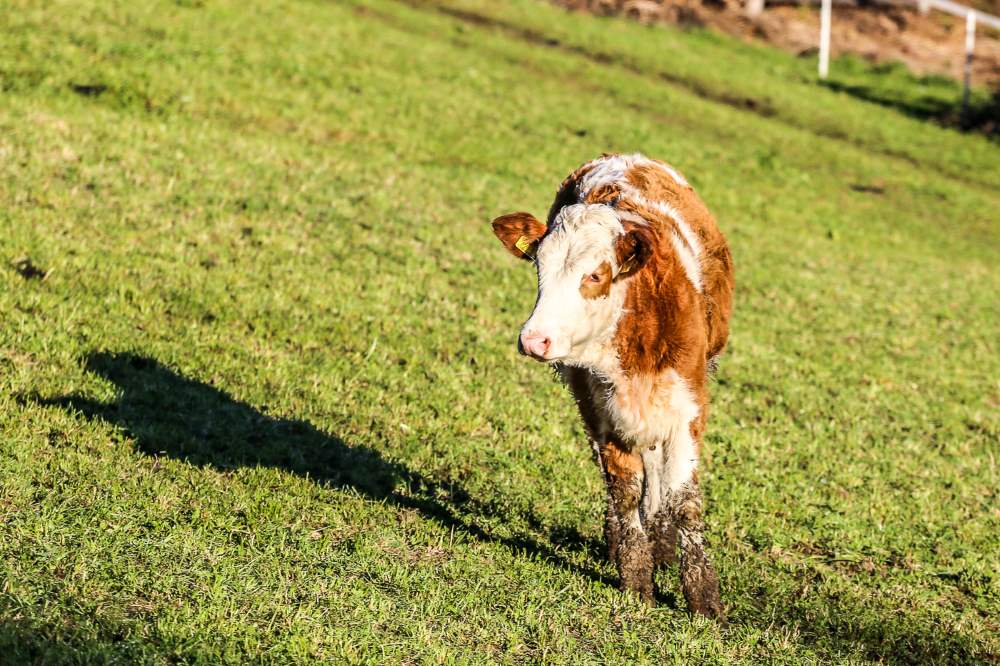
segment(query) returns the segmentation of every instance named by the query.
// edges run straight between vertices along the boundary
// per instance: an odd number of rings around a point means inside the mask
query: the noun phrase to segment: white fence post
[[[968,124],[969,118],[969,104],[972,72],[973,54],[975,43],[976,17],[976,12],[971,10],[967,13],[966,27],[964,79],[962,106],[961,116],[963,124]]]
[[[822,0],[821,15],[821,25],[818,73],[820,78],[823,79],[827,78],[829,67],[830,43],[830,32],[832,0]]]
[[[763,12],[765,5],[765,0],[747,0],[745,8],[746,15],[750,17],[757,17]]]

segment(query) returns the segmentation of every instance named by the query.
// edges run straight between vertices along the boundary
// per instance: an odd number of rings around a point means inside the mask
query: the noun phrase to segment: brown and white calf
[[[714,617],[723,617],[717,576],[706,553],[697,467],[708,414],[708,373],[726,343],[733,290],[733,264],[727,244],[707,208],[681,174],[667,164],[638,155],[605,155],[580,167],[561,184],[545,224],[524,211],[495,218],[492,229],[512,255],[536,263],[539,287],[534,310],[520,332],[518,347],[522,353],[555,366],[573,393],[607,485],[606,535],[611,559],[617,564],[622,588],[634,590],[647,602],[653,602],[653,566],[675,560],[679,544],[681,585],[691,611]]]

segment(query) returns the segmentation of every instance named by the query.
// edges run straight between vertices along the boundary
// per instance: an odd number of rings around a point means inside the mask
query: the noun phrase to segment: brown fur
[[[643,464],[639,454],[616,438],[611,438],[601,445],[601,454],[605,470],[612,476],[622,478],[630,478],[636,475],[641,475],[643,468]]]
[[[602,262],[596,271],[592,274],[584,276],[581,282],[580,289],[581,295],[587,299],[593,299],[607,296],[610,292],[612,281],[612,271],[609,262]]]
[[[691,186],[682,186],[660,168],[652,165],[637,165],[626,171],[626,180],[642,192],[646,199],[667,203],[677,210],[699,238],[702,245],[701,267],[704,287],[702,308],[708,325],[708,336],[707,353],[710,358],[720,354],[728,337],[728,322],[732,309],[733,275],[732,259],[728,246],[713,217]],[[677,231],[676,223],[654,210],[632,204],[626,197],[618,204],[620,208],[634,212],[658,226]]]
[[[515,246],[522,236],[532,245],[532,249],[545,232],[548,227],[529,213],[523,212],[518,212],[501,216],[493,220],[492,227],[495,234],[511,254],[519,258],[529,260],[533,257],[533,251],[525,252]]]
[[[701,297],[685,278],[683,267],[673,254],[662,251],[662,242],[658,241],[658,246],[647,260],[645,269],[636,274],[630,281],[625,303],[625,313],[620,320],[615,337],[615,343],[623,370],[628,376],[655,375],[672,368],[688,381],[692,389],[704,384],[703,374],[706,361],[706,322],[701,312]]]
[[[615,249],[616,253],[616,261],[619,266],[619,274],[615,276],[615,280],[625,279],[635,274],[646,264],[652,253],[656,241],[654,236],[646,229],[637,227],[629,230],[617,240]]]
[[[669,565],[677,562],[677,552],[678,534],[677,529],[670,517],[669,510],[660,510],[652,519],[649,529],[652,546],[654,567]]]
[[[620,198],[621,192],[617,186],[613,185],[606,185],[594,189],[588,192],[584,200],[585,203],[592,204],[603,204],[612,205]]]

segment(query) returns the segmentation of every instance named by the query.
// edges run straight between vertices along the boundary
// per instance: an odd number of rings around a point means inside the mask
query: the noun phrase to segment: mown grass
[[[483,662],[610,663],[852,662],[969,663],[997,660],[1000,609],[998,475],[998,152],[987,140],[943,129],[815,84],[810,63],[704,32],[682,32],[567,14],[535,1],[344,2],[14,3],[0,11],[0,313],[0,479],[0,649],[5,663]],[[601,485],[566,392],[540,367],[515,356],[514,337],[534,298],[533,275],[498,248],[486,221],[516,208],[544,212],[560,179],[580,162],[609,150],[642,150],[680,166],[716,213],[734,248],[739,285],[733,338],[716,383],[704,477],[710,534],[732,624],[728,630],[687,616],[671,569],[658,574],[660,605],[650,610],[617,590],[601,544]]]

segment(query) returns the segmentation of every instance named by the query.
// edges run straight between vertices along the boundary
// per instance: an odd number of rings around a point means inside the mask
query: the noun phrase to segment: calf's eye
[[[588,276],[589,281],[596,283],[600,282],[601,280],[601,276],[597,273],[593,273]]]

